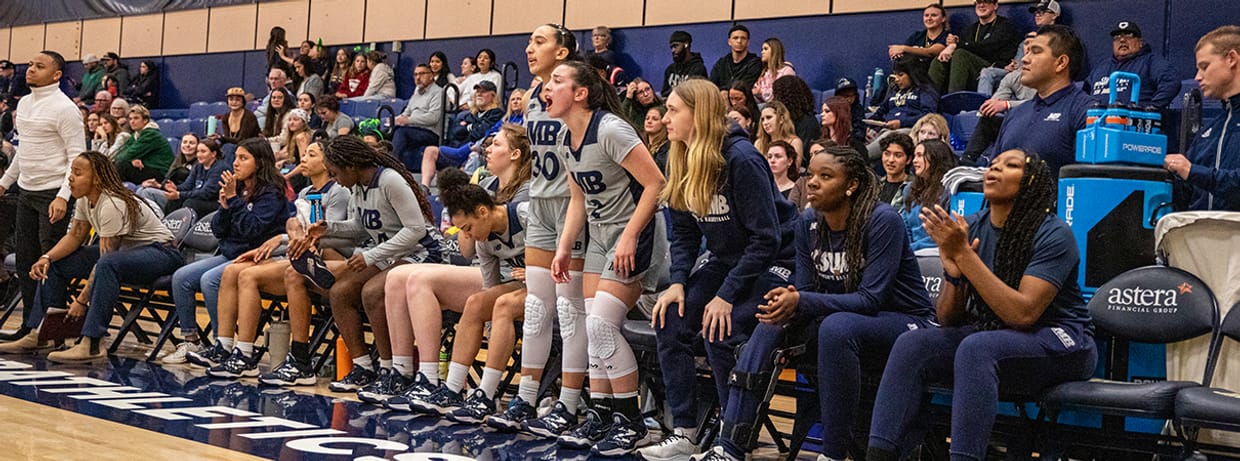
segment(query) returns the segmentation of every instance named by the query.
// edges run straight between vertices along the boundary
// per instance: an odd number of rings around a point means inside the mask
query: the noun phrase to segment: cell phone
[[[280,172],[282,175],[286,175],[291,172],[294,167],[294,166],[285,164],[287,165],[283,166]]]

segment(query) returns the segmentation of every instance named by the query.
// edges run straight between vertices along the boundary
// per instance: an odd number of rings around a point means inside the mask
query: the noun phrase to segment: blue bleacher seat
[[[944,96],[940,99],[939,110],[940,114],[957,114],[963,112],[977,110],[989,98],[985,94],[967,91],[962,91],[951,93]]]
[[[167,142],[174,153],[180,153],[180,141],[178,138],[170,137],[166,137]]]
[[[814,104],[813,106],[816,111],[821,112],[821,107],[824,101],[825,101],[824,92],[816,89],[811,89],[814,99]]]
[[[967,145],[968,142],[979,121],[979,116],[978,111],[972,111],[964,112],[954,115],[945,115],[953,138],[959,141],[963,145]],[[956,150],[963,150],[963,148],[959,148]]]
[[[207,135],[206,131],[207,121],[206,123],[207,117],[202,117],[200,118],[195,118],[188,121],[186,126],[187,130],[199,135],[201,138]]]
[[[188,117],[188,109],[151,109],[150,111],[152,119],[182,119]]]
[[[211,103],[205,102],[196,102],[191,104],[187,114],[189,118],[201,118],[212,114],[212,110]]]

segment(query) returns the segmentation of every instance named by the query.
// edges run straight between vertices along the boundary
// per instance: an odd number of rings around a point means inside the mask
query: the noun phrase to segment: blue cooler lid
[[[1171,182],[1171,174],[1164,169],[1146,166],[1139,166],[1112,164],[1073,164],[1061,167],[1059,174],[1059,180],[1071,178],[1095,178],[1118,179],[1163,182]]]

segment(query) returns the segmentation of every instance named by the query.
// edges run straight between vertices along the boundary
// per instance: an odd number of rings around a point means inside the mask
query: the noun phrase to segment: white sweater
[[[70,165],[74,158],[86,150],[81,114],[72,100],[60,91],[57,84],[33,88],[31,93],[19,100],[15,114],[15,125],[20,141],[12,165],[0,180],[0,187],[9,188],[16,182],[22,189],[31,191],[58,190],[57,196],[67,200],[70,195],[68,183]]]

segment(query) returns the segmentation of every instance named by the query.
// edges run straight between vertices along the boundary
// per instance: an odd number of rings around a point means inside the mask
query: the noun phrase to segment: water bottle
[[[317,192],[311,192],[313,193],[308,193],[306,198],[310,205],[308,223],[313,224],[324,218],[323,217],[322,193]]]
[[[873,94],[873,89],[874,79],[873,75],[869,75],[871,76],[867,76],[866,81],[864,92],[864,96],[866,101],[868,101],[872,98]]]
[[[447,378],[449,366],[449,355],[447,351],[441,349],[439,356],[439,371],[440,379],[442,380]]]
[[[284,359],[288,355],[290,347],[290,326],[288,321],[284,320],[279,320],[271,323],[268,327],[266,333],[265,344],[268,350],[268,355],[267,360],[268,366],[272,369],[276,368]]]
[[[1100,120],[1104,120],[1106,112],[1106,106],[1100,103],[1094,103],[1087,111],[1087,126],[1092,126]]]
[[[218,128],[218,119],[214,116],[209,116],[206,121],[206,135],[209,136],[216,133]]]
[[[885,79],[885,72],[880,68],[875,68],[873,75],[873,98],[881,98],[886,87],[884,77]],[[878,105],[871,100],[870,106]]]
[[[1117,129],[1122,131],[1127,130],[1130,122],[1129,112],[1125,104],[1117,103],[1109,106],[1107,110],[1104,123],[1110,128]]]
[[[1149,120],[1149,130],[1146,132],[1153,134],[1158,134],[1162,133],[1162,115],[1158,108],[1151,106],[1144,108],[1148,114]]]

